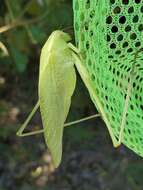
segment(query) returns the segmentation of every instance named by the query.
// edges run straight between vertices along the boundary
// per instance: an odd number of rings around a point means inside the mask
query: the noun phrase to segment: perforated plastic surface
[[[103,107],[105,113],[116,137],[119,137],[120,127],[123,113],[130,73],[133,72],[132,87],[127,116],[127,120],[125,126],[123,139],[123,143],[139,155],[143,156],[143,50],[142,52],[143,44],[143,0],[73,0],[74,14],[74,24],[76,40],[78,48],[80,49],[84,60],[83,64],[85,65],[93,82],[93,87],[95,92],[98,96],[99,100]],[[93,98],[92,98],[95,105],[97,104]],[[137,56],[135,59],[135,53]],[[132,71],[133,67],[135,71]]]

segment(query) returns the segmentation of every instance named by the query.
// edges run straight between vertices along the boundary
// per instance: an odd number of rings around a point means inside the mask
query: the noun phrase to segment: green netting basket
[[[123,113],[129,80],[129,73],[131,73],[132,68],[135,68],[132,83],[132,89],[129,104],[123,139],[124,144],[141,156],[143,156],[143,50],[143,0],[73,0],[74,14],[74,26],[77,45],[81,52],[84,60],[83,64],[85,65],[93,83],[93,89],[98,96],[103,108],[109,123],[113,130],[114,136],[119,137],[120,127],[122,116]],[[92,98],[94,104],[98,107],[96,101]],[[135,54],[137,55],[135,60]]]

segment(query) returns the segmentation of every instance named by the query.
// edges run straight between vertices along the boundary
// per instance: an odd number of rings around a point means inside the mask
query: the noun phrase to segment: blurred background
[[[122,145],[119,149],[114,149],[106,127],[104,123],[100,118],[91,120],[71,127],[67,127],[64,131],[63,150],[63,157],[62,162],[59,168],[55,170],[52,164],[50,155],[44,141],[43,135],[39,135],[22,138],[16,136],[16,132],[23,122],[37,101],[37,94],[38,74],[40,50],[50,34],[53,30],[59,29],[69,33],[72,37],[74,42],[72,0],[0,0],[0,190],[93,190],[143,190],[143,159],[139,157],[134,153]],[[78,75],[78,80],[75,93],[72,99],[72,106],[67,121],[71,121],[96,113],[96,109],[92,103],[86,89]],[[33,130],[40,129],[42,126],[39,112],[37,112],[30,124],[28,130]]]

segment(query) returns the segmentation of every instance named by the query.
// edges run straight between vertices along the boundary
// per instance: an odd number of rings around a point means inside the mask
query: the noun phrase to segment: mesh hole
[[[134,11],[134,7],[129,7],[128,12],[129,13],[133,13]]]
[[[143,12],[143,5],[140,10],[141,12],[142,14]]]
[[[121,33],[117,38],[118,41],[122,41],[123,39],[123,35]]]
[[[116,14],[119,14],[121,12],[121,8],[118,6],[116,7],[115,7],[113,11],[115,15]]]
[[[118,32],[118,27],[114,25],[111,29],[112,32],[114,33]]]
[[[110,0],[110,3],[113,4],[115,3],[115,0]]]
[[[90,7],[90,0],[87,0],[86,3],[86,9],[89,9]]]
[[[140,105],[140,107],[143,111],[143,105]]]
[[[90,46],[88,40],[86,43],[86,49],[88,50]]]
[[[122,47],[124,48],[128,46],[128,42],[124,42]]]
[[[110,35],[107,35],[107,41],[109,42],[111,39]]]
[[[135,0],[135,3],[139,4],[141,1],[142,0]]]
[[[129,4],[129,0],[122,0],[122,3],[126,5]]]
[[[134,106],[131,104],[130,106],[131,110],[134,110]]]
[[[92,81],[93,80],[95,80],[95,75],[93,73],[91,76]]]
[[[89,34],[92,38],[93,35],[93,33],[92,29],[89,33]]]
[[[109,24],[113,23],[112,22],[112,17],[110,16],[109,15],[106,19],[106,23]]]
[[[87,31],[89,27],[87,22],[85,22],[84,25],[85,30]]]
[[[121,52],[122,51],[118,50],[114,53],[119,54],[121,54]]]
[[[135,40],[137,37],[136,33],[132,33],[130,36],[130,39]]]
[[[126,21],[126,17],[125,16],[121,16],[119,19],[119,23],[122,24],[124,24]]]
[[[133,52],[133,50],[134,49],[130,48],[126,51],[129,53]]]
[[[125,31],[127,32],[131,31],[131,26],[129,25],[125,27]]]
[[[93,10],[91,11],[89,16],[91,17],[89,18],[93,18],[95,15],[95,11]]]
[[[139,16],[137,15],[136,14],[133,18],[133,23],[137,23],[139,19]]]
[[[119,70],[118,72],[117,70],[117,76],[121,75],[120,74]]]
[[[114,43],[113,42],[110,46],[111,49],[115,49],[116,48],[116,44]]]
[[[143,31],[143,24],[140,24],[138,28],[139,31]]]

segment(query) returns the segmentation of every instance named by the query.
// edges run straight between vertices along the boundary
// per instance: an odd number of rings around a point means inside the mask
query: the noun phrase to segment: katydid
[[[41,52],[40,63],[39,82],[38,91],[39,95],[39,99],[37,103],[25,122],[18,131],[16,135],[22,136],[26,136],[40,133],[44,132],[45,140],[48,147],[51,153],[53,160],[54,166],[58,167],[61,161],[62,153],[62,144],[63,132],[64,126],[68,126],[89,119],[96,117],[100,115],[105,122],[109,131],[114,147],[116,147],[120,145],[122,141],[124,129],[128,107],[131,90],[131,79],[128,86],[127,97],[125,101],[125,111],[124,109],[121,125],[119,139],[116,138],[105,114],[102,106],[97,95],[92,87],[92,82],[88,73],[86,69],[82,63],[83,61],[82,56],[79,50],[74,46],[70,42],[71,39],[69,35],[61,31],[56,30],[58,31],[54,31],[46,42]],[[99,113],[81,120],[65,124],[66,119],[70,108],[71,102],[71,98],[74,92],[76,83],[76,74],[74,66],[76,67],[82,79],[90,94],[96,101]],[[40,105],[40,110],[44,129],[42,130],[27,133],[23,133],[24,130],[34,114],[37,110]]]

